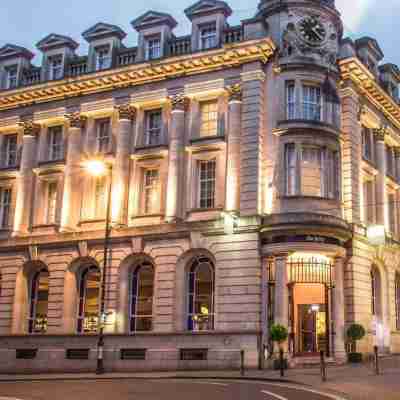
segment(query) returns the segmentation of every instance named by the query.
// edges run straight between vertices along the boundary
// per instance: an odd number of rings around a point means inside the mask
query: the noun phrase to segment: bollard
[[[324,351],[322,349],[320,352],[320,368],[322,381],[325,382],[326,380],[326,367]]]
[[[284,354],[283,349],[280,349],[279,351],[280,367],[280,376],[283,377],[284,377]]]
[[[241,358],[240,367],[240,372],[241,376],[244,376],[245,371],[244,368],[244,354],[245,354],[244,350],[240,350],[240,360]]]
[[[374,348],[374,363],[375,371],[376,375],[379,375],[380,371],[379,370],[379,365],[378,350],[378,346],[375,345]]]

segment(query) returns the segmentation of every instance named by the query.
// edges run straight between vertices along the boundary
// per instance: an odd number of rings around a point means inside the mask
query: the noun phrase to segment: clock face
[[[304,40],[312,44],[317,45],[321,43],[325,40],[327,33],[325,26],[321,22],[317,16],[310,16],[302,19],[299,23],[298,27],[300,34]]]

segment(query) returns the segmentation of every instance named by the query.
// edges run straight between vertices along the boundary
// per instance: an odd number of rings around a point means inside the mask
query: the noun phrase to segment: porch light
[[[370,243],[374,245],[384,245],[386,236],[385,231],[385,226],[383,225],[372,225],[367,227],[367,237]]]

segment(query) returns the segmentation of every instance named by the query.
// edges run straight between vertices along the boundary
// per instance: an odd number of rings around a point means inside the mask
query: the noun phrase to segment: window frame
[[[112,139],[111,130],[111,118],[99,118],[95,120],[96,142],[96,152],[102,154],[106,154],[110,151]]]
[[[323,121],[323,104],[324,106],[323,95],[321,85],[306,82],[302,82],[301,87],[301,94],[302,92],[301,100],[302,120],[313,121],[319,122]],[[310,91],[308,100],[306,95],[307,91]],[[315,96],[311,94],[314,89],[316,91]],[[311,116],[316,113],[317,118]],[[314,96],[316,101],[313,101]]]
[[[161,37],[160,35],[156,35],[154,36],[150,36],[145,38],[145,59],[148,60],[155,60],[161,58]]]
[[[8,90],[14,89],[18,87],[18,67],[16,66],[11,66],[6,68],[6,89],[10,89]]]
[[[203,24],[198,27],[199,31],[199,49],[202,50],[214,49],[218,46],[217,29],[217,25],[216,21],[215,21]]]
[[[56,55],[49,58],[49,80],[58,80],[63,78],[63,57],[60,53],[60,55]]]
[[[200,138],[214,137],[218,135],[219,112],[218,99],[211,99],[205,100],[199,102],[200,125],[199,134]],[[215,124],[215,128],[211,128],[210,125],[213,127]],[[205,129],[205,125],[207,125],[207,129]]]
[[[56,180],[52,180],[47,182],[46,195],[46,224],[48,225],[52,225],[56,224],[57,220],[57,214],[58,192],[58,181]],[[54,191],[52,193],[51,189],[52,187]]]
[[[396,321],[396,330],[400,331],[400,272],[396,271],[398,272],[395,272],[395,303]]]
[[[216,192],[217,170],[217,158],[210,158],[212,159],[201,160],[203,159],[197,160],[197,199],[196,203],[198,209],[204,210],[211,209],[215,209],[216,199]],[[210,164],[214,164],[213,171],[213,177],[209,177],[208,174],[209,171],[206,171],[207,174],[207,178],[202,178],[201,169],[203,165],[208,165]],[[202,198],[202,184],[211,184],[211,189],[204,190],[207,194],[210,192],[214,195],[211,197],[206,196],[203,200]],[[202,201],[206,202],[205,206],[202,205]],[[210,205],[208,207],[208,201],[211,199]]]
[[[155,215],[160,213],[161,204],[160,197],[160,171],[158,167],[152,167],[154,168],[148,167],[150,168],[143,168],[141,188],[141,214],[146,216]],[[148,199],[147,195],[150,193],[150,196],[153,195],[153,190],[157,194],[158,200],[158,204],[148,207],[147,203]],[[156,179],[153,178],[151,183],[147,184],[147,174],[150,174],[156,172]]]
[[[296,109],[296,85],[295,81],[290,81],[290,80],[285,82],[285,88],[286,110],[286,119],[289,120],[295,120],[297,116]]]
[[[100,176],[96,177],[93,177],[94,181],[93,202],[93,216],[95,220],[105,219],[106,215],[106,202],[107,190],[108,184],[106,176]]]
[[[97,71],[101,71],[109,69],[112,67],[112,60],[111,49],[109,45],[105,46],[102,46],[95,48],[95,70]]]
[[[64,157],[64,134],[63,130],[64,130],[62,125],[56,125],[48,127],[48,134],[47,132],[48,138],[49,150],[48,157],[49,161],[61,161]],[[54,140],[58,137],[58,141]]]
[[[4,163],[3,166],[7,168],[13,168],[17,167],[18,163],[18,134],[8,134],[4,136],[3,141],[2,158]],[[11,142],[14,142],[12,146]]]
[[[36,271],[32,277],[30,284],[30,299],[29,308],[28,329],[29,334],[43,334],[47,332],[48,309],[49,285],[50,275],[48,269],[44,267],[37,271]],[[39,300],[40,284],[42,274],[46,274],[47,282],[47,299],[45,300],[47,303],[47,307],[46,314],[39,317],[42,319],[42,325],[41,329],[37,330],[36,325],[38,317],[37,308]]]
[[[374,143],[372,135],[371,129],[365,126],[362,126],[362,157],[368,161],[373,162],[373,147]]]
[[[12,202],[13,190],[11,186],[1,186],[0,189],[0,229],[7,229],[11,228],[12,224],[11,218],[12,216]],[[5,198],[9,200],[5,202]],[[6,195],[8,192],[8,196]]]
[[[149,147],[162,145],[163,123],[163,115],[162,108],[156,108],[152,109],[146,110],[144,112],[144,146]],[[158,125],[153,123],[158,120]],[[153,135],[157,139],[154,141]]]

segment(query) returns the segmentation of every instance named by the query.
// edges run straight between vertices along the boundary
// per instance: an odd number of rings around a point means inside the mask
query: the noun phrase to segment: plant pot
[[[273,362],[273,369],[276,370],[280,370],[281,368],[281,360],[279,359],[274,359]],[[287,359],[283,359],[283,369],[288,369],[288,364]]]
[[[361,363],[362,361],[362,353],[356,352],[350,352],[352,353],[348,353],[348,362],[351,363]]]

